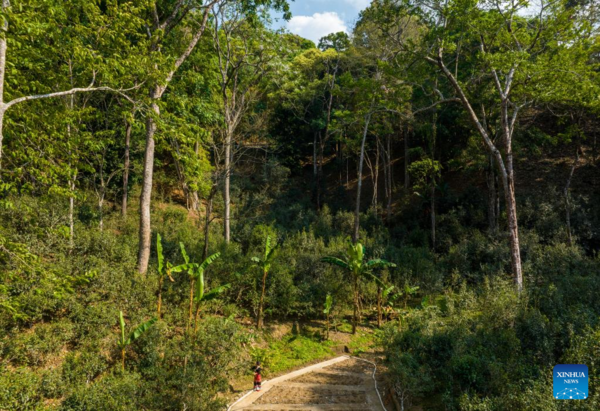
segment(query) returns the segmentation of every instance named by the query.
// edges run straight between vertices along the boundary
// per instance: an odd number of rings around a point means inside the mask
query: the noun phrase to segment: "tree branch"
[[[96,87],[89,86],[84,88],[73,88],[69,90],[51,93],[34,95],[27,96],[16,98],[7,103],[3,107],[4,111],[17,104],[28,101],[34,100],[51,98],[72,95],[80,93],[99,91],[107,91],[117,93],[132,103],[136,102],[124,93],[141,87],[141,84],[127,89],[114,89],[106,86]]]
[[[208,19],[212,6],[216,4],[220,0],[213,0],[206,5],[204,10],[201,24],[199,29],[194,35],[185,50],[175,62],[174,68],[169,72],[165,80],[164,86],[161,88],[163,91],[172,79],[175,73],[190,55],[195,47],[202,36],[206,28]]]

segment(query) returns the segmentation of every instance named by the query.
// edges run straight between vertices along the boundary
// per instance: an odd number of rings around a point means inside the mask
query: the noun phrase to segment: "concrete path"
[[[294,410],[313,411],[349,411],[353,410],[372,411],[384,411],[377,394],[374,382],[372,378],[373,366],[367,362],[346,356],[341,356],[328,361],[313,365],[273,379],[263,382],[261,391],[252,393],[233,406],[230,411],[290,411]]]

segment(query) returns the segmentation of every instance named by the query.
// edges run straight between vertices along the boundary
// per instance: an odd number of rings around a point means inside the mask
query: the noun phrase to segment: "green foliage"
[[[345,259],[344,260],[334,257],[323,257],[320,261],[341,267],[350,274],[350,279],[353,286],[354,309],[353,328],[353,333],[355,333],[357,328],[360,316],[360,295],[359,280],[375,281],[382,285],[381,280],[373,275],[373,269],[380,268],[396,267],[395,264],[382,259],[377,259],[365,261],[363,244],[348,242]]]
[[[494,280],[472,290],[463,285],[455,292],[450,292],[404,315],[400,330],[393,324],[387,325],[383,339],[390,368],[394,377],[396,391],[414,399],[443,392],[445,404],[453,409],[485,410],[518,409],[555,409],[555,403],[544,394],[550,391],[552,366],[559,363],[584,363],[585,358],[568,357],[578,348],[564,348],[582,346],[580,353],[593,353],[594,346],[577,345],[588,337],[567,340],[560,337],[563,327],[570,328],[575,334],[586,333],[585,324],[572,324],[568,313],[580,305],[575,300],[557,300],[548,295],[554,302],[555,307],[530,303],[528,297],[519,297],[504,280]],[[588,286],[580,284],[579,293]]]
[[[291,18],[287,0],[217,1],[211,9],[189,1],[64,1],[20,0],[3,7],[5,55],[0,122],[0,410],[222,410],[233,379],[246,371],[249,356],[262,360],[271,375],[334,355],[334,342],[321,340],[321,325],[279,339],[241,326],[249,316],[302,323],[339,320],[338,332],[357,331],[358,323],[372,325],[375,305],[384,305],[388,326],[374,335],[361,328],[345,344],[355,353],[374,350],[374,337],[383,343],[394,390],[403,402],[426,397],[424,408],[455,410],[561,410],[569,407],[548,397],[551,365],[561,362],[588,363],[593,385],[600,382],[594,363],[599,355],[600,211],[597,191],[600,40],[595,2],[565,0],[549,3],[533,17],[523,2],[414,0],[375,0],[362,12],[352,33],[331,33],[316,45],[293,34],[272,30],[269,15],[274,9]],[[474,115],[502,153],[513,157],[525,290],[519,296],[505,278],[511,269],[501,174],[473,127]],[[157,234],[148,275],[139,275],[136,265],[139,227],[137,211],[147,149],[153,148],[152,232]],[[231,177],[232,241],[223,242],[224,176]],[[355,189],[362,177],[360,244],[348,244],[347,237],[353,230]],[[597,391],[571,408],[585,410],[600,409]],[[355,173],[362,142],[369,173]],[[48,93],[75,88],[81,92],[49,98]],[[224,170],[225,149],[231,148],[232,169]],[[437,228],[435,250],[430,245],[431,223]],[[146,127],[156,125],[155,139],[147,139]],[[126,330],[124,311],[135,326]],[[515,140],[507,146],[506,125]],[[194,333],[188,332],[196,306]],[[210,255],[200,264],[195,256]]]
[[[331,312],[331,311],[333,304],[333,299],[330,293],[328,293],[325,302],[323,311],[324,315],[325,313],[328,317]]]
[[[267,349],[255,349],[252,354],[253,360],[260,361],[265,371],[265,375],[274,375],[312,361],[324,359],[334,354],[331,348],[331,343],[323,342],[314,338],[302,335],[287,334],[283,338],[270,341]]]
[[[260,298],[258,303],[257,322],[257,328],[262,328],[263,316],[266,291],[266,283],[276,251],[279,245],[271,246],[271,238],[268,234],[265,241],[264,254],[262,258],[256,256],[251,258],[252,263],[259,268],[262,275]]]
[[[154,318],[142,323],[133,329],[130,333],[126,339],[125,332],[125,323],[122,310],[119,313],[119,318],[121,333],[121,337],[118,342],[118,346],[122,349],[126,348],[134,342],[150,329],[150,328],[158,319]]]
[[[9,373],[4,370],[0,375],[0,403],[4,409],[8,411],[27,410],[38,410],[43,397],[43,393],[40,389],[41,381],[41,376],[26,368],[21,368]]]

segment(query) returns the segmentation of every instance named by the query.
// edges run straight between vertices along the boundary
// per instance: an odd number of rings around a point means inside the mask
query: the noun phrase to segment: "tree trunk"
[[[77,176],[77,172],[75,172],[69,185],[70,192],[69,203],[69,237],[70,249],[72,250],[74,246],[74,202],[75,184]],[[72,113],[74,106],[74,98],[71,94],[69,108]],[[71,126],[69,123],[67,126],[67,130],[69,141],[71,138]],[[73,82],[72,73],[71,63],[69,60],[69,68],[71,76],[71,83]]]
[[[322,199],[323,173],[324,151],[324,142],[323,137],[321,132],[318,132],[318,138],[319,148],[318,161],[316,191],[317,211],[320,211],[321,207]]]
[[[568,241],[569,246],[573,245],[572,233],[571,222],[571,215],[570,192],[570,187],[573,175],[579,161],[579,151],[580,149],[578,145],[576,152],[575,159],[572,166],[563,192],[564,196],[565,204],[565,212],[566,222]]]
[[[179,183],[181,187],[185,197],[186,201],[186,208],[189,212],[193,207],[191,204],[191,193],[188,185],[186,180],[185,171],[183,166],[180,160],[181,155],[178,142],[175,137],[171,140],[171,144],[176,154],[173,157],[173,163],[175,167]]]
[[[378,328],[381,328],[382,324],[382,290],[381,286],[378,286],[377,295],[377,324]]]
[[[157,316],[159,320],[161,318],[162,300],[162,293],[163,279],[161,275],[159,278],[157,297]]]
[[[74,195],[75,187],[76,173],[69,182],[70,195],[69,198],[69,210],[68,214],[69,226],[69,241],[70,249],[73,249],[74,245]]]
[[[318,186],[319,182],[318,175],[318,136],[316,131],[313,138],[313,189],[312,187],[313,192],[312,194],[314,199],[317,211],[319,210],[318,197]]]
[[[507,176],[505,186],[505,198],[507,210],[511,255],[511,263],[513,275],[519,291],[522,291],[523,286],[522,269],[520,250],[518,226],[515,192],[514,179],[514,173],[512,163],[512,154],[509,154],[507,160]]]
[[[514,125],[512,127],[508,116],[509,98],[505,96],[502,99],[502,110],[501,123],[504,136],[506,155],[505,190],[510,242],[512,271],[519,293],[523,288],[522,264],[521,259],[519,237],[516,199],[515,194],[515,180],[513,163],[512,142],[512,132]],[[499,151],[497,151],[497,163],[502,162],[502,157]],[[516,120],[516,111],[514,114]]]
[[[341,143],[336,143],[336,164],[338,168],[339,174],[339,188],[341,189],[343,186],[343,173],[342,169],[343,163],[343,155],[342,150]]]
[[[193,305],[194,289],[195,281],[192,277],[190,280],[190,285],[189,304],[188,321],[186,329],[186,332],[189,331],[191,324],[193,312]]]
[[[152,107],[152,112],[147,116],[146,127],[146,143],[144,159],[144,166],[142,188],[140,199],[139,249],[138,258],[138,271],[143,274],[147,272],[151,249],[151,201],[153,181],[153,173],[155,142],[154,137],[157,127],[154,116],[158,117],[160,114],[160,109],[157,101],[160,93],[157,87],[150,95],[153,100]]]
[[[211,188],[211,192],[207,201],[205,220],[204,231],[204,240],[203,255],[202,260],[206,259],[208,255],[209,237],[209,228],[211,220],[212,209],[213,205],[214,189],[214,185],[212,190]]]
[[[387,158],[386,147],[384,143],[381,143],[381,159],[383,164],[384,184],[384,190],[386,202],[386,220],[389,221],[390,216],[388,207],[390,203],[389,201],[388,180],[389,176]]]
[[[387,188],[386,186],[387,191],[386,200],[387,200],[386,209],[386,216],[389,222],[390,221],[392,212],[391,210],[392,204],[392,194],[393,190],[392,183],[393,171],[391,157],[392,156],[391,149],[391,139],[389,135],[387,137],[387,149],[385,153],[387,166]]]
[[[129,178],[130,158],[130,142],[132,126],[130,121],[128,119],[126,123],[125,142],[124,162],[123,181],[122,206],[121,211],[122,217],[126,217],[127,213],[128,195],[128,182]]]
[[[227,244],[230,242],[230,180],[231,174],[232,136],[230,132],[227,132],[225,144],[225,177],[223,193],[224,205],[224,239]]]
[[[105,189],[106,188],[102,187],[101,192],[99,196],[98,208],[99,216],[99,230],[103,232],[103,206],[105,194]]]
[[[357,191],[355,211],[354,222],[353,239],[353,243],[357,243],[359,235],[360,219],[360,203],[362,183],[363,166],[365,154],[365,148],[366,140],[371,119],[373,113],[369,113],[365,119],[365,125],[363,133],[359,162],[358,166],[357,185]]]
[[[200,200],[199,195],[197,190],[196,190],[191,193],[192,209],[197,213],[198,219],[198,224],[199,226],[200,218]],[[198,141],[196,141],[194,145],[194,151],[197,158],[199,154],[199,150],[200,146]]]
[[[435,178],[432,183],[431,190],[431,227],[432,247],[432,251],[435,252],[436,248],[436,222],[435,199],[435,192],[436,188],[435,183]]]
[[[257,329],[262,329],[263,325],[263,310],[264,300],[266,288],[266,282],[267,274],[268,274],[267,270],[263,270],[262,289],[259,305],[257,321]]]
[[[374,176],[373,183],[374,187],[373,188],[374,192],[373,197],[373,201],[372,199],[374,209],[377,210],[378,200],[378,183],[379,171],[380,149],[380,143],[379,138],[377,138],[376,151],[376,159],[374,169]]]
[[[353,319],[352,330],[352,334],[356,334],[357,326],[358,326],[359,306],[359,292],[358,281],[359,281],[357,276],[355,276],[354,281],[354,310]]]
[[[501,207],[500,186],[500,180],[498,175],[496,172],[495,177],[495,184],[496,198],[495,207],[496,205],[495,212],[496,217],[495,222],[495,229],[497,233],[499,230],[499,221],[501,213]]]
[[[488,167],[486,168],[486,172],[488,192],[488,228],[490,233],[497,233],[497,226],[498,216],[496,212],[498,198],[496,186],[496,174],[494,168],[494,158],[491,152],[488,156]]]
[[[410,185],[410,176],[409,172],[410,160],[409,151],[410,147],[409,146],[410,130],[411,129],[407,128],[404,134],[404,171],[405,175],[404,182],[404,186],[405,190],[408,190]]]
[[[432,177],[431,187],[431,191],[430,195],[431,199],[431,227],[432,247],[432,251],[435,252],[436,248],[436,219],[435,202],[436,180],[435,170]],[[438,115],[436,110],[433,115],[432,134],[431,155],[432,165],[436,164],[435,163],[436,150],[437,134],[437,127]],[[435,84],[437,89],[437,77]]]
[[[0,181],[2,181],[2,176],[1,171],[2,171],[3,141],[3,124],[4,120],[5,110],[2,106],[2,103],[0,103]],[[3,41],[5,42],[3,39],[1,42],[0,40],[0,45]]]
[[[6,110],[4,102],[4,88],[6,68],[7,37],[8,25],[8,19],[3,17],[3,25],[0,31],[2,32],[0,36],[0,173],[2,169],[3,149],[3,123],[5,111]],[[2,12],[5,12],[10,6],[9,0],[2,0],[1,7]],[[0,175],[0,182],[1,180],[1,173]]]

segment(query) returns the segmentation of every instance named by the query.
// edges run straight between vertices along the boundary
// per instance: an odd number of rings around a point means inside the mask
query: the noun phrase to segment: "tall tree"
[[[146,118],[146,140],[142,189],[140,197],[140,213],[138,271],[144,274],[147,270],[150,256],[151,242],[151,216],[150,211],[152,191],[155,144],[155,134],[157,130],[157,121],[160,115],[159,103],[175,75],[194,50],[207,27],[211,13],[232,2],[228,0],[197,0],[193,1],[179,0],[167,4],[157,0],[150,3],[147,27],[151,28],[149,35],[151,39],[148,52],[154,66],[155,72],[149,85],[149,105],[151,109]],[[285,0],[245,0],[237,3],[243,12],[252,15],[269,7],[284,11],[285,16],[289,18],[289,7]]]
[[[390,38],[400,45],[404,55],[423,59],[437,69],[457,95],[473,126],[494,158],[503,185],[509,232],[512,271],[517,288],[522,290],[523,280],[515,190],[513,139],[519,116],[523,109],[554,89],[564,89],[560,85],[574,77],[578,69],[586,70],[579,52],[581,42],[576,25],[571,17],[573,13],[564,1],[548,2],[543,1],[535,16],[526,16],[525,3],[497,0],[465,2],[382,0],[373,3],[370,13],[386,28],[410,21],[416,21],[423,26],[423,34],[420,42],[407,42],[397,36]],[[490,81],[493,87],[494,101],[499,113],[499,141],[495,142],[484,125],[482,114],[477,112],[477,95],[472,94],[471,85],[479,82],[482,78]],[[567,55],[574,69],[573,73],[557,76],[553,70],[558,70]]]
[[[148,54],[153,61],[155,73],[149,86],[149,101],[150,111],[146,117],[146,139],[143,166],[143,179],[140,200],[139,246],[138,259],[138,272],[143,273],[147,272],[151,248],[151,214],[150,210],[153,180],[155,148],[155,134],[157,130],[157,121],[160,115],[159,102],[176,73],[192,52],[206,29],[211,9],[219,0],[192,2],[178,0],[169,5],[159,1],[153,1],[149,6],[149,13],[147,27],[151,28],[149,33],[150,39]],[[173,48],[168,48],[167,40],[174,42]]]
[[[276,38],[271,31],[265,29],[256,15],[247,15],[244,4],[220,4],[213,6],[214,25],[213,34],[213,40],[218,61],[218,74],[221,95],[224,125],[221,135],[222,145],[221,155],[223,163],[223,197],[224,205],[223,230],[225,242],[229,243],[231,238],[231,177],[234,160],[234,144],[239,127],[246,113],[250,110],[260,97],[261,89],[257,87],[267,72],[271,69],[273,61],[277,58],[277,49]]]

